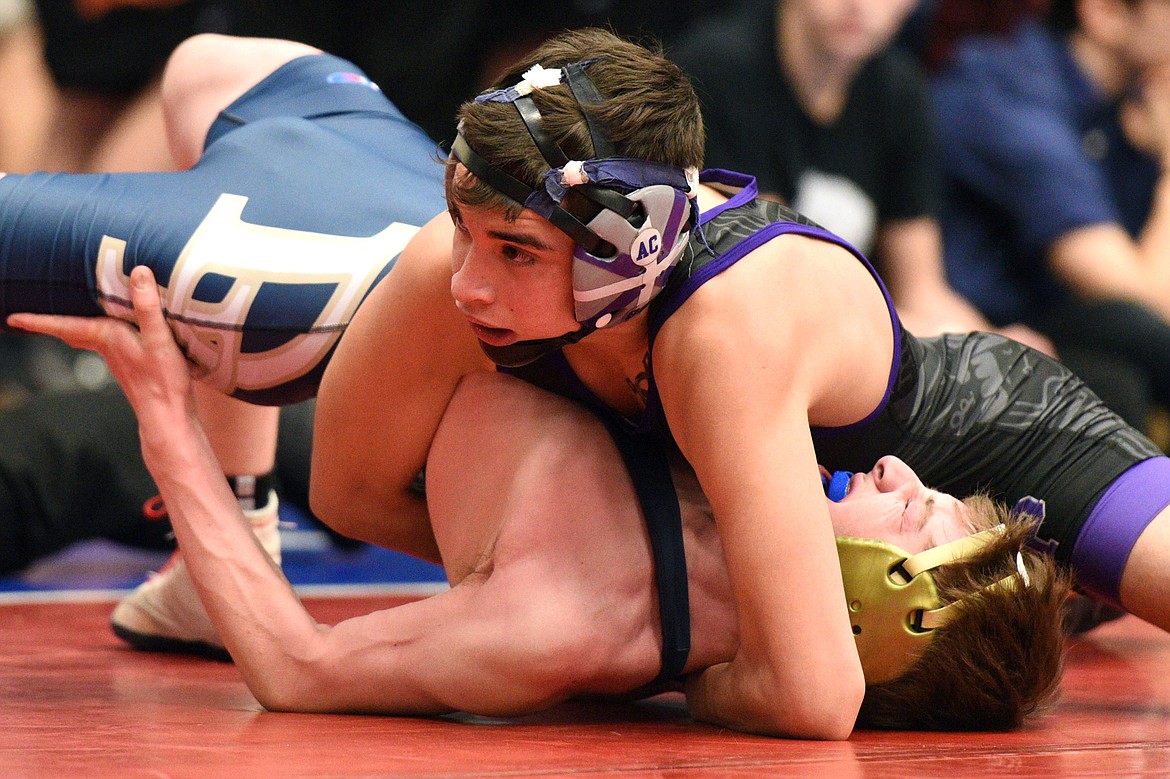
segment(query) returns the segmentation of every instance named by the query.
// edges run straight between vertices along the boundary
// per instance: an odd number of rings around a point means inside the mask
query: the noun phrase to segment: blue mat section
[[[334,544],[324,532],[293,510],[281,506],[282,568],[293,586],[361,586],[423,584],[441,583],[446,581],[442,568],[399,553],[365,544],[350,548],[341,548]],[[151,571],[159,570],[170,554],[132,548],[97,539],[79,544],[38,562],[16,575],[0,577],[0,592],[29,592],[67,590],[128,590],[140,584]]]

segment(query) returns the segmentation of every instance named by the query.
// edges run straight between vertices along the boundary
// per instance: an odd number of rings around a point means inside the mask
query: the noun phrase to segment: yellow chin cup
[[[837,544],[850,619],[867,685],[880,683],[900,677],[921,655],[932,639],[934,630],[957,615],[959,602],[943,605],[931,573],[934,568],[971,557],[1005,531],[1002,525],[911,556],[893,544],[871,539],[838,537]],[[1014,578],[1010,576],[993,587]]]

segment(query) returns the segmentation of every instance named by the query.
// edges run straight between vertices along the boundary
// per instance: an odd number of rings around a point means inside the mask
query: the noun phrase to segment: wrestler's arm
[[[888,376],[892,343],[888,313],[862,265],[838,247],[788,235],[770,242],[699,290],[663,328],[654,348],[655,373],[667,418],[683,453],[693,466],[714,511],[735,599],[741,642],[734,658],[691,677],[686,692],[694,716],[738,729],[799,738],[845,738],[851,732],[865,686],[845,606],[838,559],[810,432],[810,414],[824,424],[854,421],[879,402]],[[871,355],[884,338],[881,361]],[[847,312],[835,323],[831,311]],[[774,290],[786,290],[782,304]]]
[[[494,716],[534,711],[566,697],[566,676],[533,671],[533,648],[516,639],[517,632],[530,638],[544,626],[517,619],[517,604],[509,595],[531,599],[530,593],[474,571],[448,592],[425,600],[347,620],[335,626],[319,625],[304,609],[286,579],[259,546],[228,487],[196,417],[187,366],[162,318],[153,279],[144,267],[134,271],[133,296],[141,331],[114,319],[14,315],[11,325],[59,336],[78,347],[95,349],[105,356],[138,414],[143,454],[164,499],[185,561],[214,624],[253,694],[267,708],[276,710],[429,714],[461,709]]]
[[[320,385],[316,409],[310,501],[316,515],[340,533],[437,562],[438,557],[424,501],[410,486],[422,469],[436,428],[461,376],[475,370],[493,370],[450,297],[451,220],[445,212],[436,217],[413,238],[388,276],[380,282],[358,311],[331,360]]]

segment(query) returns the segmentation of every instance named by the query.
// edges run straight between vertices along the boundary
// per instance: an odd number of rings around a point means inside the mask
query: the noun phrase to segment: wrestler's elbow
[[[355,527],[363,516],[369,516],[371,511],[379,512],[392,507],[387,498],[385,480],[379,481],[371,478],[371,468],[357,461],[342,448],[332,447],[317,434],[314,440],[309,493],[309,503],[314,515],[332,529],[344,535],[357,537],[345,531]]]
[[[310,713],[308,697],[304,693],[300,686],[287,683],[280,680],[265,677],[254,679],[249,679],[247,683],[250,692],[264,710],[271,712]]]
[[[310,507],[316,517],[332,529],[344,535],[358,537],[346,531],[359,529],[363,523],[363,518],[382,514],[393,515],[394,510],[400,507],[390,494],[357,473],[320,476],[315,471],[310,481],[309,496]]]
[[[338,483],[331,475],[321,475],[315,464],[309,486],[309,504],[313,515],[332,529],[340,533],[349,520],[350,512],[355,511],[354,500],[346,501],[343,496],[347,493],[347,485]]]
[[[767,734],[780,737],[798,739],[836,741],[848,739],[855,725],[864,692],[864,685],[833,684],[799,696],[773,697],[760,718],[760,729]]]
[[[306,681],[304,676],[290,674],[274,674],[248,681],[249,690],[263,709],[270,712],[301,713],[365,713],[365,708],[354,705],[348,705],[332,699],[336,686]]]
[[[864,684],[856,685],[839,685],[808,696],[797,704],[794,709],[784,713],[784,735],[791,738],[823,740],[846,740],[854,728],[864,693]]]
[[[240,657],[232,655],[251,694],[265,710],[275,712],[304,713],[357,713],[371,710],[365,697],[366,688],[357,689],[352,675],[341,672],[337,653],[329,649],[328,628],[321,627],[309,641],[299,641],[295,638],[260,652],[242,652]]]
[[[853,730],[864,692],[864,686],[833,684],[799,695],[784,694],[774,690],[768,701],[757,709],[756,721],[747,729],[778,737],[797,739],[838,741],[847,739]]]
[[[753,673],[730,672],[731,666],[724,665],[722,669],[710,669],[702,675],[692,675],[687,684],[688,705],[696,718],[744,731],[785,738],[816,740],[843,740],[848,738],[854,727],[864,693],[864,680],[860,672],[835,674],[776,675],[764,667]],[[724,670],[713,679],[709,676],[710,670]],[[723,681],[730,677],[738,677],[734,682]]]
[[[318,694],[323,690],[328,692],[329,686],[321,683],[319,669],[315,664],[297,660],[291,648],[296,642],[289,642],[274,648],[270,647],[263,651],[254,651],[248,646],[238,647],[239,653],[233,651],[233,660],[251,694],[264,709],[270,711],[308,713],[322,711],[328,698]]]

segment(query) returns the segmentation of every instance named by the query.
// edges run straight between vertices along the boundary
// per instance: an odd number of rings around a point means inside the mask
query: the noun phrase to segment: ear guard
[[[575,316],[583,328],[559,338],[525,342],[501,349],[484,345],[485,351],[499,364],[515,367],[581,338],[594,330],[623,322],[645,308],[665,284],[670,271],[685,250],[690,230],[697,222],[697,171],[651,161],[616,156],[613,144],[588,108],[605,101],[585,72],[588,60],[553,70],[534,65],[516,86],[480,95],[475,102],[504,102],[513,104],[550,169],[544,175],[543,186],[533,188],[481,157],[458,132],[451,152],[472,174],[502,194],[545,217],[576,242],[572,271]],[[570,160],[540,125],[541,114],[529,94],[535,89],[553,87],[566,81],[586,119],[597,158],[583,161]],[[581,196],[573,206],[565,203],[570,190]]]
[[[966,599],[943,605],[931,572],[934,568],[970,558],[1004,533],[1005,526],[998,526],[922,552],[912,556],[891,544],[871,539],[839,537],[837,544],[849,614],[867,686],[892,680],[904,674],[922,654],[934,636],[934,631],[947,623],[960,613]],[[1015,586],[1016,575],[1012,574],[984,588],[983,592],[1005,586]],[[1028,580],[1021,555],[1017,555],[1017,570],[1026,587]]]

